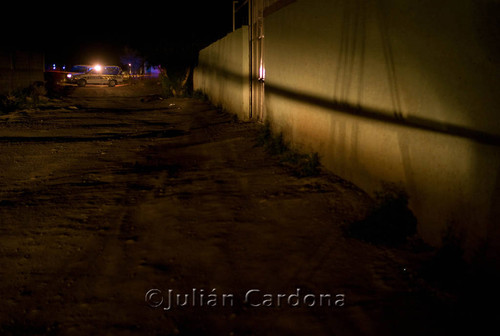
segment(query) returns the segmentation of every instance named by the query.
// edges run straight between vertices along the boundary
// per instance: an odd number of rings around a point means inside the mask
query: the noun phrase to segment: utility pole
[[[234,33],[235,29],[235,16],[236,12],[235,7],[236,9],[236,3],[237,5],[238,1],[233,1],[232,14],[232,30]]]

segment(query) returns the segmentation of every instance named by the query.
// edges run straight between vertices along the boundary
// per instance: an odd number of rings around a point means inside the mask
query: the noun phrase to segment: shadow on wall
[[[358,105],[354,105],[344,102],[331,100],[309,94],[299,92],[275,85],[271,83],[266,83],[266,94],[281,96],[293,101],[297,101],[338,112],[364,118],[421,130],[431,131],[447,135],[456,136],[469,139],[480,143],[498,146],[500,145],[500,135],[485,132],[466,127],[409,115],[406,118],[399,115],[394,115],[392,111],[388,111],[370,108]],[[223,68],[216,68],[207,65],[200,62],[198,71],[207,71],[216,72],[230,80],[239,83],[245,79],[240,75],[229,71]]]

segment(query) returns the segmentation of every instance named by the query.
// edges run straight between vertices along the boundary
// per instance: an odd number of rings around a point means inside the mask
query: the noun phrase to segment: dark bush
[[[278,156],[282,165],[289,169],[292,174],[298,177],[306,177],[319,175],[320,170],[320,159],[318,153],[313,153],[309,154],[301,153],[291,148],[285,141],[282,133],[276,134],[278,135],[273,134],[270,123],[266,121],[257,134],[256,142],[256,146],[264,147],[267,153]]]
[[[355,222],[349,225],[347,233],[351,236],[371,243],[392,246],[400,245],[406,242],[408,238],[416,234],[417,221],[415,216],[408,207],[408,196],[404,190],[395,184],[384,183],[382,191],[375,193],[376,204],[367,217],[360,221]]]
[[[43,82],[36,82],[28,87],[17,89],[12,91],[7,94],[0,96],[0,111],[3,113],[7,113],[24,108],[29,107],[36,107],[40,102],[40,97],[46,96],[47,91]]]

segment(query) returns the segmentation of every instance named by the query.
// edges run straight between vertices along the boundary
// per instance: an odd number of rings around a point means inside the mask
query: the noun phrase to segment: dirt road
[[[258,125],[234,121],[232,117],[197,99],[156,100],[157,87],[150,83],[129,86],[77,88],[67,97],[41,109],[21,111],[1,116],[0,127],[0,334],[5,335],[318,335],[439,335],[447,326],[439,307],[415,287],[407,254],[392,249],[377,247],[343,236],[341,225],[363,217],[371,203],[368,196],[351,184],[325,172],[316,177],[296,178],[273,157],[254,144]]]

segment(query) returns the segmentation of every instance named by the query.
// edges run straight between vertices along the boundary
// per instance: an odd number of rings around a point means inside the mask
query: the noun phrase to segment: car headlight
[[[66,74],[68,75],[66,76],[68,79],[72,78],[72,74],[68,73],[70,74]]]

